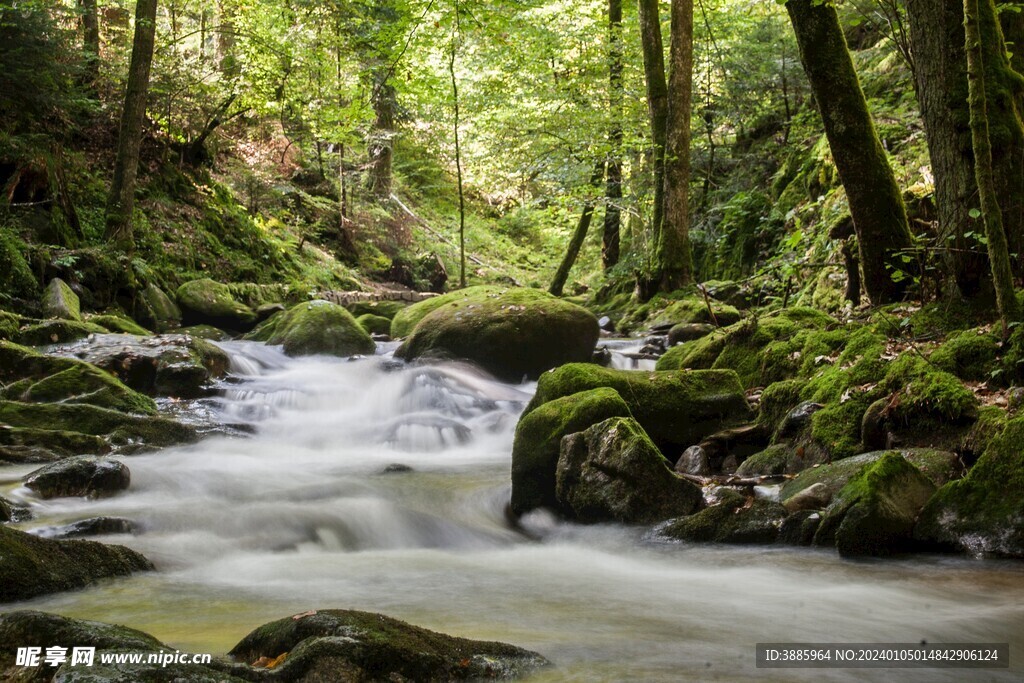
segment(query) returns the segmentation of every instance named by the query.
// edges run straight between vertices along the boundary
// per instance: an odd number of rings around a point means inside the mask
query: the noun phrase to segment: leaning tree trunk
[[[657,250],[657,269],[660,275],[661,291],[669,292],[693,281],[692,256],[689,235],[689,185],[691,173],[690,154],[690,137],[693,53],[693,0],[673,0],[671,7],[670,68],[668,88],[671,94],[667,109],[667,133],[665,167],[665,207]]]
[[[992,152],[986,108],[986,86],[984,74],[981,31],[979,25],[979,0],[964,0],[966,54],[967,58],[970,124],[975,155],[975,170],[991,268],[999,313],[1003,324],[1004,338],[1008,333],[1008,324],[1019,319],[1019,309],[1015,294],[1008,248],[996,191],[992,160]]]
[[[794,29],[803,65],[819,110],[839,175],[846,192],[858,239],[864,287],[872,303],[876,305],[900,299],[909,278],[894,278],[893,274],[905,267],[900,256],[912,243],[904,204],[886,155],[875,130],[834,6],[826,3],[815,4],[814,0],[789,0],[786,4]]]
[[[622,113],[624,92],[623,82],[622,0],[608,0],[609,44],[608,52],[609,68],[609,112],[611,124],[608,136],[609,150],[606,179],[605,204],[602,245],[602,264],[605,271],[617,264],[620,256],[620,237],[621,215],[620,204],[622,197],[622,173],[621,150],[623,140]]]
[[[113,176],[106,207],[106,238],[118,247],[130,252],[134,250],[132,219],[134,208],[134,197],[149,81],[155,38],[157,0],[138,0],[136,9],[134,39],[119,132],[118,145]]]
[[[665,167],[665,154],[667,135],[668,103],[668,93],[665,75],[663,45],[658,0],[639,0],[639,14],[646,89],[651,132],[654,181],[654,199],[652,225],[656,241],[662,226],[664,213]]]
[[[561,296],[570,271],[575,263],[590,226],[594,209],[595,201],[592,197],[588,197],[585,201],[583,209],[576,228],[567,247],[566,252],[557,270],[549,289],[549,293],[556,296]],[[597,188],[600,184],[604,176],[604,162],[598,162],[595,166],[590,182],[590,187]]]

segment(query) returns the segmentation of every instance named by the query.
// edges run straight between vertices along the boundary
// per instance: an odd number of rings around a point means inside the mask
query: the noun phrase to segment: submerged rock
[[[128,488],[130,484],[130,472],[127,466],[119,461],[86,456],[78,456],[64,459],[28,474],[23,480],[26,487],[34,491],[44,499],[85,496],[93,498],[108,497]]]
[[[0,602],[20,601],[45,594],[81,588],[99,579],[116,576],[124,576],[136,571],[150,570],[154,567],[145,557],[125,547],[81,540],[65,541],[44,539],[0,525]],[[0,642],[8,642],[4,638],[0,637]]]
[[[345,357],[361,354],[374,354],[376,345],[367,333],[344,307],[324,300],[319,300],[299,304],[270,318],[244,338],[282,346],[285,353],[290,356],[324,354]]]
[[[587,310],[538,290],[511,287],[507,290],[475,292],[461,299],[451,300],[423,317],[395,355],[409,361],[422,358],[461,359],[473,362],[503,380],[517,383],[524,378],[534,379],[547,370],[568,363],[590,361],[599,335],[597,319]],[[398,318],[391,324],[393,334]]]
[[[600,387],[615,388],[626,403],[632,415],[656,444],[667,452],[684,449],[701,441],[704,437],[726,428],[749,422],[753,415],[737,377],[732,371],[633,371],[608,369],[591,364],[573,363],[544,374],[540,377],[535,395],[524,412],[524,417],[548,401]]]
[[[557,510],[559,506],[555,493],[556,472],[563,437],[582,431],[595,424],[612,417],[630,417],[630,410],[615,389],[605,387],[582,392],[547,402],[523,417],[516,426],[512,454],[511,477],[512,482],[511,509],[514,514],[520,515],[539,507]]]
[[[1001,433],[989,443],[988,447],[963,479],[951,482],[942,487],[927,504],[922,512],[914,533],[916,539],[932,547],[970,553],[1024,558],[1024,416],[1009,421]]]
[[[575,520],[588,523],[613,521],[627,523],[651,523],[682,515],[688,515],[700,508],[703,502],[701,489],[672,471],[671,466],[637,422],[631,418],[614,417],[592,426],[581,432],[565,437],[562,441],[556,476],[556,496],[561,508],[569,512]]]
[[[887,452],[875,461],[866,465],[840,490],[824,513],[814,538],[814,545],[835,545],[841,556],[883,556],[910,549],[912,532],[919,513],[936,489],[936,485],[897,452]]]
[[[268,623],[249,634],[230,651],[229,655],[241,662],[284,660],[269,672],[268,680],[287,681],[440,681],[518,678],[550,663],[541,655],[512,645],[453,637],[418,627],[383,615],[349,610],[319,610]]]
[[[257,322],[256,313],[249,307],[235,299],[228,286],[207,278],[185,282],[177,291],[176,296],[182,312],[183,323],[187,325],[205,324],[224,329],[242,332],[250,330]]]

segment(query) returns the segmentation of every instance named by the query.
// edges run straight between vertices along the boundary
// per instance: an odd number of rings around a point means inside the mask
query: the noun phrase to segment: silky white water
[[[408,367],[381,356],[353,361],[325,358],[288,359],[276,349],[248,343],[230,343],[233,376],[221,398],[205,407],[223,423],[249,427],[252,435],[208,437],[199,444],[124,458],[132,473],[131,489],[115,498],[40,501],[16,481],[33,467],[0,467],[0,494],[30,505],[36,518],[19,526],[28,530],[101,515],[133,519],[141,532],[100,538],[139,549],[159,570],[1,609],[32,608],[137,627],[184,651],[224,653],[251,629],[273,619],[316,608],[354,608],[380,612],[451,634],[512,643],[538,651],[557,665],[532,680],[771,681],[1013,681],[1024,672],[1024,573],[1019,563],[930,557],[851,563],[826,550],[660,545],[644,542],[643,530],[616,526],[579,527],[534,514],[517,531],[505,518],[514,423],[534,387],[499,384],[466,365]],[[1012,670],[755,670],[754,643],[772,641],[921,642],[1011,642]]]

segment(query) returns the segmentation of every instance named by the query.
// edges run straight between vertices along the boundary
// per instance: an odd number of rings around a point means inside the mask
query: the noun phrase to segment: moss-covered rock
[[[392,320],[399,314],[399,312],[410,306],[407,302],[394,300],[382,300],[380,301],[364,301],[345,304],[346,309],[356,317],[368,314],[382,317]],[[409,333],[416,323],[413,323],[408,329]],[[427,300],[432,300],[440,297],[433,297]],[[390,329],[383,332],[390,334]]]
[[[245,338],[274,345],[282,345],[286,354],[293,356],[324,354],[344,357],[360,354],[372,354],[376,347],[374,342],[347,310],[341,306],[321,300],[297,304],[286,311],[275,315],[248,334]]]
[[[597,320],[589,311],[538,290],[519,288],[495,292],[477,291],[471,296],[448,302],[423,317],[395,355],[410,361],[421,357],[470,360],[502,380],[516,382],[525,378],[535,378],[545,371],[563,364],[590,360],[599,335]]]
[[[261,659],[273,660],[287,654],[282,663],[271,671],[269,680],[291,681],[370,680],[446,681],[459,680],[508,679],[523,676],[550,663],[540,655],[505,643],[477,641],[453,637],[418,627],[378,614],[346,610],[319,610],[268,623],[249,634],[230,651],[229,655],[241,662],[251,663]]]
[[[703,338],[714,332],[717,328],[713,325],[700,323],[681,323],[675,325],[669,330],[667,342],[669,347]]]
[[[736,474],[744,477],[770,475],[795,474],[802,471],[812,464],[805,456],[806,450],[783,443],[771,445],[764,450],[745,459],[736,470]]]
[[[770,544],[776,542],[782,522],[788,514],[782,506],[774,502],[761,499],[750,499],[735,491],[725,489],[720,494],[719,502],[693,515],[672,520],[658,527],[654,533],[656,538],[696,542],[709,542],[735,544]]]
[[[826,487],[827,494],[826,498],[830,501],[848,482],[866,466],[877,461],[889,451],[876,451],[847,458],[828,464],[819,465],[803,471],[784,484],[780,492],[780,501],[784,504],[796,494],[820,482]],[[930,449],[902,449],[895,452],[903,457],[929,479],[935,486],[940,486],[960,476],[961,470],[959,459],[955,453]]]
[[[1024,417],[1018,417],[1007,422],[1005,427],[988,445],[983,454],[963,479],[951,482],[942,487],[928,503],[922,512],[914,534],[917,539],[931,546],[975,554],[989,554],[1024,558]]]
[[[689,296],[669,303],[665,308],[649,317],[647,323],[652,327],[667,325],[690,324],[713,324],[723,328],[738,323],[742,316],[735,307],[713,300],[708,302],[697,296]]]
[[[555,479],[562,437],[583,431],[592,425],[612,417],[630,417],[629,408],[615,389],[604,387],[578,393],[549,401],[528,413],[517,423],[512,452],[511,478],[512,482],[511,507],[513,514],[520,515],[537,507],[558,508],[555,492]]]
[[[100,326],[112,333],[129,334],[143,336],[151,334],[151,332],[140,325],[133,320],[123,315],[107,314],[99,314],[97,315],[86,315],[86,322]]]
[[[83,497],[98,498],[111,496],[128,488],[130,484],[130,471],[124,463],[117,460],[87,456],[75,456],[58,461],[34,471],[24,477],[23,481],[26,487],[34,491],[43,499],[63,497]]]
[[[369,334],[375,334],[390,335],[391,320],[382,316],[367,313],[357,317],[356,320],[361,327]]]
[[[20,601],[45,594],[80,588],[103,578],[128,575],[133,572],[153,569],[152,564],[140,554],[122,546],[110,546],[85,540],[65,541],[42,539],[20,531],[0,526],[0,602]]]
[[[426,299],[396,311],[392,319],[390,334],[394,338],[404,338],[410,335],[418,323],[429,314],[441,307],[454,302],[470,303],[481,298],[506,292],[507,288],[498,286],[482,285],[459,290],[443,295]],[[368,312],[361,309],[353,309],[356,314]]]
[[[964,380],[979,381],[990,379],[994,371],[999,371],[997,360],[1000,350],[1000,340],[991,333],[969,330],[951,334],[942,345],[933,352],[928,360],[935,366]]]
[[[659,359],[656,367],[660,370],[681,369],[730,369],[736,371],[745,386],[764,386],[797,376],[803,364],[803,351],[814,333],[822,331],[828,326],[837,324],[835,320],[824,314],[811,309],[793,308],[762,318],[753,318],[722,329],[702,338],[675,346]]]
[[[144,447],[160,447],[195,441],[198,435],[193,427],[161,417],[131,415],[112,410],[84,404],[39,404],[0,400],[0,422],[11,427],[37,430],[36,434],[48,434],[70,432],[103,437],[124,452],[136,451]]]
[[[208,325],[193,325],[179,328],[175,331],[180,334],[205,340],[217,342],[228,341],[233,339],[233,335],[221,329]]]
[[[19,316],[0,309],[0,340],[17,340],[21,324],[21,320]]]
[[[936,485],[898,452],[890,451],[862,467],[835,496],[832,502],[825,511],[814,537],[814,545],[834,545],[843,557],[871,556],[883,556],[911,549],[911,537],[919,513],[936,489]]]
[[[252,329],[258,319],[255,312],[249,307],[235,299],[227,286],[207,278],[186,282],[177,289],[176,298],[181,309],[183,322],[187,325],[206,324],[225,329],[243,332]]]
[[[631,414],[661,449],[681,449],[697,443],[707,435],[750,421],[753,415],[735,373],[731,371],[659,371],[649,372],[608,369],[587,363],[576,363],[563,366],[540,376],[534,397],[524,412],[524,416],[549,401],[599,387],[609,387],[616,390],[628,406]]]
[[[69,320],[50,320],[26,325],[20,330],[15,338],[21,343],[30,346],[43,346],[53,344],[62,344],[85,338],[94,334],[104,334],[108,332],[106,328],[92,322],[84,322]]]
[[[42,308],[44,315],[48,317],[77,321],[81,321],[81,307],[79,298],[67,283],[59,278],[55,278],[49,282],[43,295]]]
[[[111,451],[111,445],[102,437],[73,431],[15,427],[0,424],[0,462],[19,464],[24,463],[44,463],[79,454],[104,454]]]
[[[215,345],[200,338],[179,334],[168,334],[157,336],[141,336],[117,334],[99,335],[53,350],[61,355],[80,358],[114,374],[129,387],[146,394],[191,398],[207,395],[212,388],[211,383],[226,374],[230,361],[226,353]]]
[[[592,426],[581,432],[563,437],[556,473],[556,495],[560,508],[576,520],[584,523],[611,522],[646,524],[693,513],[703,505],[702,489],[672,472],[672,465],[661,453],[636,421],[628,417],[614,417]]]
[[[0,361],[5,367],[0,373],[0,379],[11,383],[0,390],[0,398],[28,402],[46,402],[83,403],[125,412],[155,414],[157,408],[151,399],[129,388],[112,375],[86,362],[71,358],[59,358],[43,355],[31,349],[6,342],[0,342]]]
[[[157,332],[162,332],[179,327],[182,320],[182,312],[178,305],[159,287],[153,283],[149,283],[140,294],[140,304],[141,314],[138,318]]]
[[[39,293],[39,285],[23,253],[24,245],[8,229],[5,225],[0,225],[0,301],[5,301],[12,297],[24,299],[33,299]]]

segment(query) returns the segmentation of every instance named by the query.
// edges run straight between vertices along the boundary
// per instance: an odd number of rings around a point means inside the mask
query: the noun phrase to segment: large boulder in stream
[[[942,487],[923,509],[914,532],[915,538],[928,546],[978,555],[985,554],[1020,558],[1024,557],[1024,415],[1007,422],[1001,433],[990,442],[982,455],[963,479],[951,482]]]
[[[609,522],[645,524],[694,513],[703,505],[703,499],[700,487],[674,473],[671,466],[636,421],[631,418],[614,417],[589,427],[585,431],[567,436],[562,440],[556,475],[556,496],[561,508],[569,511],[573,519],[586,523]]]
[[[629,408],[615,389],[603,387],[552,400],[540,406],[521,419],[516,427],[512,453],[511,478],[512,483],[511,508],[514,514],[521,515],[540,506],[556,510],[560,507],[555,494],[555,480],[561,445],[563,437],[583,431],[592,425],[612,417],[631,417]]]
[[[184,325],[205,324],[224,329],[240,332],[245,332],[253,328],[257,321],[257,315],[250,307],[236,300],[228,286],[207,278],[187,282],[181,285],[176,292],[177,301],[181,309]]]
[[[0,525],[0,602],[22,601],[41,595],[80,588],[103,578],[128,575],[133,572],[153,569],[152,564],[140,554],[123,546],[108,545],[86,540],[63,541],[45,539]],[[1,638],[0,642],[10,642]]]
[[[91,336],[73,343],[52,348],[52,353],[83,360],[116,375],[127,386],[150,395],[195,398],[205,396],[211,392],[213,381],[225,375],[230,362],[226,353],[212,343],[194,336],[181,334],[170,334],[154,336],[141,336],[126,334],[104,334]]]
[[[919,513],[936,490],[936,485],[897,452],[887,452],[875,461],[866,465],[840,490],[824,513],[814,538],[815,545],[835,545],[842,556],[883,556],[911,549],[911,537]]]
[[[727,370],[689,371],[635,371],[610,369],[587,363],[575,363],[562,366],[540,377],[534,397],[524,411],[524,417],[549,401],[600,387],[609,387],[616,390],[628,406],[631,414],[656,444],[674,458],[684,449],[721,430],[749,422],[753,415],[736,373]]]
[[[244,338],[274,345],[282,345],[285,353],[290,356],[298,356],[322,354],[345,357],[360,354],[373,354],[376,347],[370,336],[344,307],[324,300],[318,300],[299,304],[285,311],[275,314],[250,333]]]
[[[591,358],[599,335],[598,321],[588,310],[539,290],[520,288],[498,290],[473,288],[437,307],[421,319],[395,355],[410,361],[420,358],[459,359],[473,362],[504,381],[518,382],[525,378],[534,379],[547,370],[567,363],[587,361]],[[433,305],[439,297],[410,307],[407,311],[426,304]],[[398,317],[391,324],[394,333]]]
[[[34,491],[42,498],[49,499],[60,497],[82,497],[99,498],[113,495],[128,488],[130,484],[130,472],[127,466],[118,460],[85,456],[78,456],[64,459],[36,470],[25,476],[24,481],[25,486]]]
[[[379,614],[346,610],[319,610],[297,615],[266,624],[248,635],[230,651],[229,655],[241,662],[278,662],[266,680],[314,683],[343,680],[360,681],[444,681],[518,678],[550,663],[541,655],[509,644],[465,639],[434,632]]]

